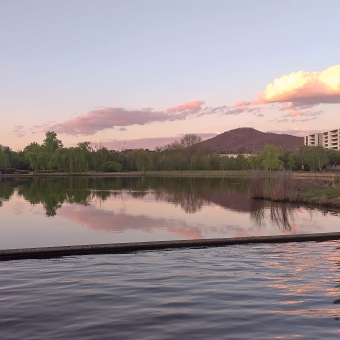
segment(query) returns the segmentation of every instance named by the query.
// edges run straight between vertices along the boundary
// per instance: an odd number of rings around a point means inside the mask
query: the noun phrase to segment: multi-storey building
[[[304,137],[304,144],[308,146],[322,146],[327,149],[333,149],[340,150],[340,129],[334,129],[336,130],[327,131],[322,133],[318,133],[307,136]]]

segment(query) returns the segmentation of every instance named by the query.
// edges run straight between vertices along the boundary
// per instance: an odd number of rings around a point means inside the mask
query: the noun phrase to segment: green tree
[[[209,155],[205,157],[204,156],[203,164],[204,170],[208,171],[211,170],[212,166],[211,168],[210,158]]]
[[[102,163],[100,169],[105,172],[118,172],[122,171],[122,165],[119,163],[115,161],[110,161],[108,162]]]
[[[88,166],[88,167],[91,171],[92,167],[92,150],[92,143],[88,141],[84,141],[77,144],[77,148],[78,146],[83,152],[87,162]]]
[[[244,156],[243,154],[238,154],[235,160],[236,164],[237,171],[238,170],[246,170],[248,166],[248,164],[249,164],[247,160]]]
[[[266,171],[270,170],[270,171],[282,169],[283,165],[283,163],[279,158],[280,154],[280,150],[276,147],[274,145],[268,144],[265,148],[263,152],[263,158],[262,165]]]
[[[191,164],[190,163],[191,167],[191,171],[194,171],[199,169],[199,161],[198,156],[194,154],[194,155],[191,156],[190,162]]]
[[[290,170],[294,169],[296,165],[295,160],[294,153],[290,153],[288,157],[287,164],[287,166]]]
[[[142,150],[138,153],[137,157],[136,164],[138,170],[144,172],[148,170],[149,160],[148,154],[147,151]]]
[[[329,165],[331,166],[335,166],[340,165],[340,151],[332,149],[328,149],[326,152],[328,160],[329,160]]]
[[[296,158],[298,162],[299,169],[304,170],[306,163],[305,161],[306,157],[307,154],[311,147],[312,146],[306,146],[304,145],[299,148],[296,154]]]
[[[309,148],[305,158],[305,161],[312,171],[322,171],[323,167],[327,165],[328,164],[328,160],[326,150],[321,146],[313,146]]]
[[[1,144],[0,146],[0,168],[5,168],[9,167],[10,163],[9,164],[9,159],[6,153],[5,152],[5,146],[4,148]]]
[[[63,147],[62,141],[57,138],[57,134],[53,131],[49,131],[45,133],[45,138],[42,145],[46,152],[48,153],[52,153],[58,149],[59,148]]]
[[[26,146],[24,150],[25,158],[29,163],[30,168],[35,172],[39,171],[40,170],[46,170],[49,166],[49,160],[50,162],[49,154],[45,151],[44,147],[36,143],[32,143],[27,146]]]
[[[250,155],[248,159],[248,163],[252,170],[258,170],[260,169],[262,160],[261,160],[260,156],[256,155]]]

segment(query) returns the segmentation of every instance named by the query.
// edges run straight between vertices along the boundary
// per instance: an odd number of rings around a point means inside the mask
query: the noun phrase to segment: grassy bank
[[[334,176],[333,177],[317,176],[306,176],[300,177],[291,172],[277,172],[275,175],[265,178],[257,173],[250,179],[250,197],[253,199],[261,199],[279,202],[286,202],[308,204],[340,208],[340,191],[339,178]]]
[[[301,191],[298,195],[298,200],[301,202],[309,204],[325,206],[329,206],[333,207],[340,208],[340,189],[338,188],[326,188],[322,189],[317,189],[307,190]]]

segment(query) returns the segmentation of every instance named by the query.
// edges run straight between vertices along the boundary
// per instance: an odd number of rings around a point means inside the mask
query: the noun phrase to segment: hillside
[[[295,150],[303,145],[303,137],[298,137],[286,134],[266,133],[250,128],[239,128],[225,132],[203,142],[205,144],[210,146],[213,150],[221,152],[235,152],[235,153],[241,149],[251,152],[255,152],[262,151],[266,144],[272,144],[280,148],[290,150]]]

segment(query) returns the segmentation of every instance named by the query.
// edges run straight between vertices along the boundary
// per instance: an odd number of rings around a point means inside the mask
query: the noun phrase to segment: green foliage
[[[329,149],[325,151],[328,159],[328,165],[332,166],[330,167],[340,165],[340,152],[339,150]]]
[[[144,172],[148,170],[149,168],[149,161],[148,152],[146,151],[142,151],[138,153],[136,161],[136,166],[138,170]]]
[[[179,140],[162,147],[158,147],[153,151],[145,149],[127,150],[109,150],[100,144],[94,144],[88,141],[78,143],[77,147],[65,148],[55,132],[48,131],[42,144],[32,143],[28,145],[21,151],[13,151],[8,147],[0,145],[0,169],[13,168],[19,170],[32,170],[37,173],[48,173],[58,171],[72,173],[83,173],[87,171],[134,171],[138,170],[143,172],[150,171],[179,171],[188,170],[195,171],[206,170],[237,171],[250,169],[255,170],[281,170],[279,169],[320,171],[327,165],[333,166],[340,165],[340,151],[334,150],[325,150],[320,147],[302,146],[295,152],[284,150],[280,150],[273,145],[267,145],[262,153],[251,155],[248,159],[239,153],[237,157],[229,156],[220,157],[217,152],[213,152],[206,144],[202,143],[199,136],[192,134],[187,134]]]
[[[102,163],[100,167],[101,171],[106,172],[118,172],[122,171],[122,165],[117,162],[113,161],[109,161],[109,162]]]
[[[210,160],[209,155],[205,157],[204,160],[204,170],[211,170],[212,168],[210,162]]]
[[[273,145],[269,144],[268,146],[267,144],[263,152],[263,160],[261,164],[264,168],[264,169],[268,171],[278,170],[282,169],[283,165],[283,162],[279,159],[280,151],[278,148]]]
[[[248,163],[252,170],[260,170],[262,161],[261,157],[258,155],[251,155],[248,159]]]
[[[298,169],[301,170],[305,170],[306,162],[306,156],[308,152],[309,149],[313,147],[309,146],[306,146],[304,145],[299,148],[296,154],[296,156],[297,164],[296,164]]]
[[[5,168],[10,166],[10,164],[8,156],[5,152],[5,146],[4,148],[1,144],[0,146],[0,168]]]
[[[198,156],[194,154],[194,155],[191,156],[190,160],[191,164],[189,165],[191,165],[191,169],[192,171],[199,170],[199,160]]]
[[[42,147],[43,147],[45,152],[49,153],[53,153],[54,152],[59,148],[63,147],[62,141],[57,138],[57,134],[53,131],[49,131],[47,132],[46,132],[44,141],[43,142]]]
[[[82,173],[87,171],[88,169],[88,163],[87,163],[84,150],[78,147],[70,147],[72,148],[64,149],[59,149],[63,151],[61,153],[60,151],[60,156],[58,164],[62,164],[62,170],[71,173],[71,174],[76,173]]]
[[[289,170],[293,170],[296,166],[294,154],[292,153],[290,153],[288,157],[287,164],[287,166]]]
[[[307,152],[305,157],[305,161],[312,171],[322,171],[323,168],[328,164],[328,160],[326,150],[321,146],[312,146],[307,149]]]
[[[332,188],[328,188],[326,189],[315,189],[303,191],[302,194],[304,197],[309,198],[325,196],[328,199],[340,198],[340,189]]]

